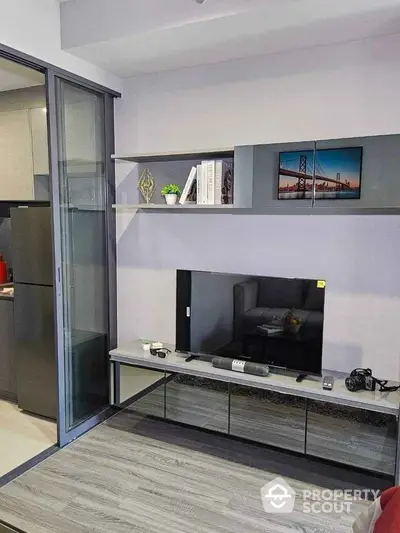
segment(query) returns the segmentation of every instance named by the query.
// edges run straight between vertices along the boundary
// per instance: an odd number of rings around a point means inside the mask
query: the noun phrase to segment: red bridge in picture
[[[295,171],[282,168],[279,169],[279,173],[280,175],[294,178],[298,178],[297,187],[297,191],[301,192],[306,190],[306,180],[313,180],[314,178],[313,174],[307,174],[307,156],[303,155],[300,158],[299,171]],[[335,190],[338,191],[347,190],[351,190],[350,184],[347,180],[341,181],[340,173],[337,172],[336,179],[317,174],[315,174],[315,180],[336,184]]]

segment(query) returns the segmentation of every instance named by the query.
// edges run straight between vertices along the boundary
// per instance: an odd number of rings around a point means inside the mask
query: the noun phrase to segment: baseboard
[[[13,403],[17,403],[18,401],[18,397],[16,393],[6,392],[8,391],[0,391],[0,400],[4,400],[9,401]]]
[[[32,468],[55,453],[61,449],[56,445],[55,445],[48,448],[39,454],[20,465],[6,474],[0,477],[0,488],[12,481]],[[0,532],[1,533],[1,528]]]

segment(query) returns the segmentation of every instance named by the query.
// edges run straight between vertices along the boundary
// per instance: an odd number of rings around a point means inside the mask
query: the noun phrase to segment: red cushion
[[[381,497],[382,514],[378,519],[375,526],[374,533],[400,533],[400,487],[394,487],[384,492]]]

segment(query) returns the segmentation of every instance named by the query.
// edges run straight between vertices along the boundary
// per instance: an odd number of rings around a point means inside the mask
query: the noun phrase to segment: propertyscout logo
[[[295,492],[285,480],[281,478],[277,478],[261,488],[261,494],[264,510],[268,513],[276,513],[282,514],[287,513],[291,513],[294,509],[296,494]]]
[[[285,514],[293,512],[296,500],[300,506],[300,510],[306,514],[350,514],[352,503],[363,500],[371,499],[376,500],[381,492],[379,490],[363,489],[354,490],[348,489],[344,490],[338,489],[333,490],[327,489],[306,489],[302,490],[297,493],[283,478],[278,477],[261,488],[261,496],[262,502],[265,512],[272,514]]]

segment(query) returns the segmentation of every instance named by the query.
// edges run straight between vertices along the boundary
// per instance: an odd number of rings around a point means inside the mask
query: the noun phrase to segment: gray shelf
[[[208,205],[186,204],[183,205],[179,204],[174,205],[160,204],[147,204],[142,203],[138,204],[113,204],[112,207],[118,210],[134,211],[139,209],[149,211],[157,210],[168,211],[182,211],[213,210],[222,211],[231,210],[235,209],[234,205]]]
[[[224,149],[208,150],[195,150],[188,152],[179,152],[149,153],[143,153],[127,155],[112,155],[112,159],[140,163],[159,162],[176,161],[180,161],[200,159],[230,159],[234,157],[234,148],[222,148]]]
[[[133,211],[142,210],[148,212],[168,212],[195,213],[249,215],[342,215],[400,215],[400,207],[365,207],[361,208],[353,207],[344,208],[328,207],[317,207],[313,208],[309,207],[275,207],[251,208],[235,207],[235,205],[206,205],[188,204],[171,206],[166,204],[113,204],[113,208],[120,211]]]

